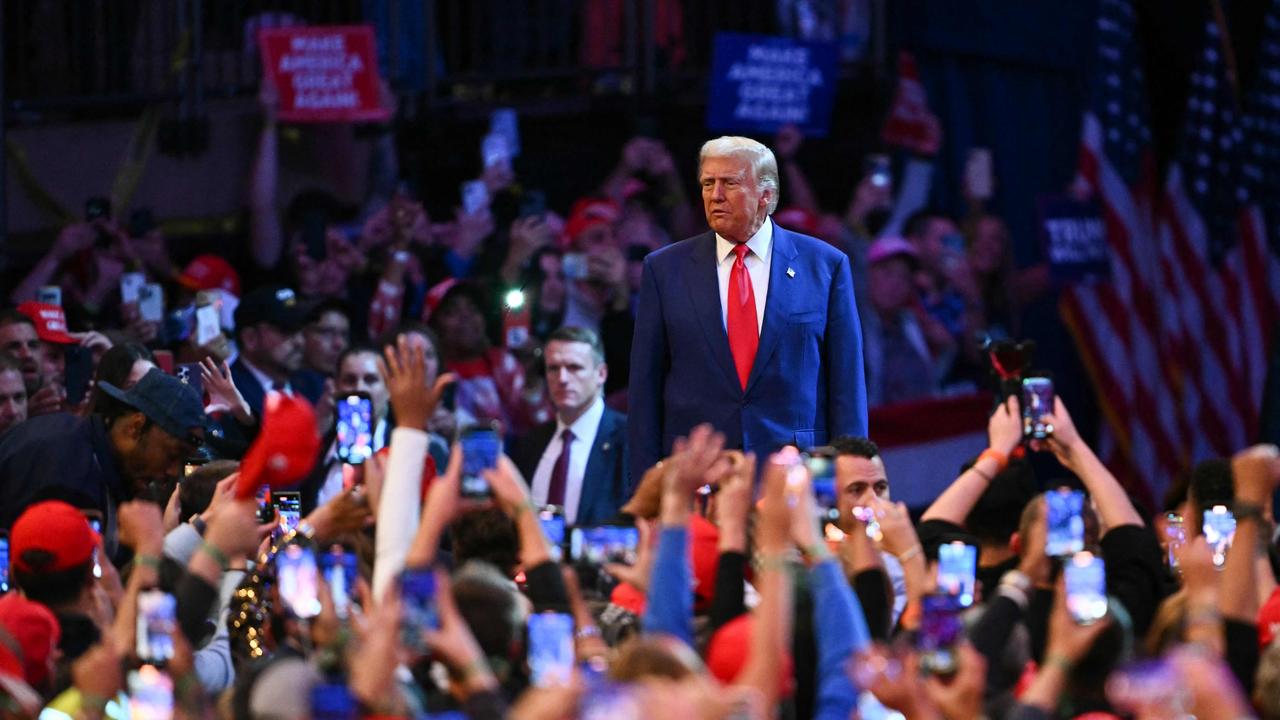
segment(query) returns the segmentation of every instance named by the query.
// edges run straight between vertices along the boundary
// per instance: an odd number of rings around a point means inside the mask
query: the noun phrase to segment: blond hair
[[[765,145],[750,138],[739,136],[723,136],[704,142],[699,154],[699,174],[703,163],[708,158],[731,157],[749,161],[758,187],[772,191],[767,213],[773,214],[778,204],[780,185],[776,159],[772,151]]]

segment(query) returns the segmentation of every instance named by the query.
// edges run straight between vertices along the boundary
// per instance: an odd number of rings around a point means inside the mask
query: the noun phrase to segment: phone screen
[[[496,468],[502,452],[502,441],[497,431],[490,428],[472,428],[461,434],[460,443],[463,454],[463,466],[461,482],[461,496],[465,498],[478,499],[488,499],[491,495],[491,489],[482,474],[484,470]]]
[[[281,599],[297,618],[312,618],[320,613],[320,604],[318,590],[318,570],[313,551],[308,547],[297,544],[290,544],[283,547],[275,556],[278,590]]]
[[[1166,554],[1168,566],[1173,569],[1178,567],[1177,551],[1186,544],[1186,536],[1184,519],[1180,514],[1173,512],[1165,513],[1165,528],[1164,533],[1167,550]]]
[[[129,716],[132,720],[170,720],[173,716],[174,705],[173,698],[173,682],[166,673],[151,665],[144,665],[138,669],[130,672],[128,676]]]
[[[561,271],[565,278],[569,280],[578,280],[587,278],[589,271],[585,253],[566,253],[562,258]]]
[[[1073,619],[1079,624],[1092,624],[1105,616],[1107,609],[1105,566],[1103,559],[1088,552],[1080,552],[1075,554],[1063,569],[1067,600],[1067,608]]]
[[[372,403],[370,397],[360,394],[352,394],[341,399],[337,404],[337,421],[336,428],[338,457],[343,463],[355,465],[361,464],[373,455],[373,436]]]
[[[962,608],[973,604],[976,584],[977,547],[959,542],[942,544],[939,548],[939,560],[937,572],[937,583],[938,591],[955,597]]]
[[[301,520],[301,504],[300,493],[295,491],[272,493],[272,500],[279,515],[279,527],[282,534],[287,533],[296,529]]]
[[[534,685],[540,687],[567,685],[571,678],[575,661],[574,628],[572,616],[562,613],[535,613],[528,617],[528,661]]]
[[[401,619],[402,641],[407,647],[421,651],[426,648],[421,635],[424,630],[439,629],[439,619],[436,601],[436,577],[431,567],[418,569],[406,569],[401,576],[402,615]]]
[[[175,366],[175,377],[183,383],[192,387],[196,392],[199,397],[203,398],[204,394],[202,375],[202,369],[200,363],[180,363]]]
[[[960,608],[954,596],[933,594],[922,597],[922,611],[921,622],[917,638],[917,648],[920,653],[920,667],[922,671],[938,675],[949,675],[955,672],[957,661],[955,651],[955,646],[961,635],[963,628],[959,614]]]
[[[570,534],[570,556],[573,561],[601,567],[604,563],[634,564],[639,540],[638,528],[626,526],[575,527]]]
[[[324,579],[329,589],[337,616],[344,619],[349,616],[355,584],[358,578],[358,563],[355,553],[346,550],[339,544],[320,556],[320,564]]]
[[[566,528],[565,518],[558,510],[552,507],[542,508],[538,515],[542,529],[551,546],[551,554],[553,561],[558,562],[562,559],[563,547],[565,542]]]
[[[154,590],[140,593],[137,602],[136,637],[136,649],[139,659],[146,663],[161,665],[174,657],[173,634],[176,627],[176,604],[173,596],[163,591]]]
[[[259,524],[264,524],[272,521],[275,517],[275,510],[269,486],[263,485],[257,490],[256,497],[258,510],[257,517]]]
[[[824,447],[810,449],[803,455],[804,463],[810,474],[813,492],[817,505],[825,511],[836,507],[835,470],[835,453],[833,449]]]
[[[1082,515],[1084,497],[1082,492],[1061,488],[1046,493],[1047,537],[1046,554],[1052,557],[1070,556],[1084,549],[1084,525]]]
[[[10,547],[8,535],[0,535],[0,594],[8,592],[10,589],[9,573],[10,559]]]
[[[1043,421],[1042,416],[1054,411],[1054,388],[1053,381],[1046,377],[1027,377],[1022,380],[1022,412],[1024,437],[1036,439],[1044,439],[1050,437],[1054,430],[1052,423]]]
[[[1227,553],[1233,541],[1236,528],[1236,521],[1232,512],[1225,505],[1216,505],[1203,512],[1203,532],[1206,542],[1212,551],[1214,565],[1220,569],[1224,566]]]

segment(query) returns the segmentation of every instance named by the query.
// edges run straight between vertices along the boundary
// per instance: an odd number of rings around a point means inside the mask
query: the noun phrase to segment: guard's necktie
[[[562,449],[553,467],[547,497],[547,504],[561,506],[565,505],[565,496],[570,459],[571,445],[574,439],[574,435],[570,429],[566,428],[561,435],[562,441]]]

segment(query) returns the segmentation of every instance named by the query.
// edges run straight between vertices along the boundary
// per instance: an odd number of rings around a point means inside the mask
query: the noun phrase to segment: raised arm
[[[1143,526],[1144,522],[1121,485],[1080,436],[1068,411],[1061,398],[1055,398],[1054,411],[1044,418],[1053,424],[1053,434],[1045,443],[1063,465],[1080,478],[1097,508],[1104,531],[1125,525]],[[1039,449],[1042,443],[1037,440],[1032,449]]]
[[[1022,440],[1021,421],[1016,398],[1011,397],[992,414],[988,422],[988,432],[989,446],[972,466],[958,477],[930,506],[922,516],[921,520],[942,520],[962,527],[968,515],[995,476],[1007,465],[1009,456]]]
[[[279,102],[278,92],[270,80],[264,76],[259,94],[259,102],[263,112],[263,124],[260,132],[250,180],[249,197],[250,231],[250,247],[254,261],[260,267],[266,269],[274,268],[280,261],[284,247],[283,232],[276,209],[276,196],[278,188],[278,141],[276,115]]]

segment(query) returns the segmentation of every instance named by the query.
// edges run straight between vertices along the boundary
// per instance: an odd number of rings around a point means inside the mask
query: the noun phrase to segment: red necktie
[[[570,446],[575,438],[570,429],[566,428],[562,434],[562,450],[553,467],[548,490],[546,504],[563,506],[565,502],[565,497],[570,459]]]
[[[750,252],[750,248],[745,244],[736,244],[733,249],[736,255],[729,279],[727,298],[727,329],[730,348],[742,387],[745,390],[759,344],[759,331],[757,323],[757,313],[752,282],[744,262],[746,254]]]

